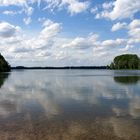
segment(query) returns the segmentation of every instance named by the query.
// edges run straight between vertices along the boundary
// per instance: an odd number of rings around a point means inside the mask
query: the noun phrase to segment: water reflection
[[[117,76],[119,77],[114,77],[115,82],[117,82],[123,84],[137,84],[140,79],[140,77],[138,76]]]
[[[9,74],[10,73],[0,73],[0,88],[1,88],[7,78],[8,78]]]
[[[120,77],[122,73],[116,74],[116,72],[110,71],[80,71],[55,70],[49,71],[13,71],[0,90],[0,139],[5,140],[13,139],[16,140],[61,140],[91,140],[89,139],[98,140],[139,140],[140,136],[139,132],[140,128],[140,82],[135,79],[138,79],[133,77],[132,83],[127,84],[122,84],[123,78],[125,77]],[[119,77],[119,80],[113,77]],[[128,79],[131,77],[126,77],[124,78]]]

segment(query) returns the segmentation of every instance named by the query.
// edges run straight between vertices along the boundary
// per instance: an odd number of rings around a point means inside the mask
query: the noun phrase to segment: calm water
[[[8,74],[0,74],[0,140],[140,140],[140,71],[117,71],[95,70],[30,70],[32,71],[27,70],[23,71],[14,71]]]

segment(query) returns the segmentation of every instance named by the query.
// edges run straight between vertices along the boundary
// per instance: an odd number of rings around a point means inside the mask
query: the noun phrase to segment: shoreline
[[[107,69],[107,67],[105,66],[72,66],[58,67],[30,67],[18,66],[16,67],[11,67],[11,70],[22,70],[26,69],[29,70],[27,69],[31,70],[36,69],[34,70],[38,69],[36,70],[41,69]]]

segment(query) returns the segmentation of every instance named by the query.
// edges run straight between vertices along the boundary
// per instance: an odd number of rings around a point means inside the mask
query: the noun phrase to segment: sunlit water
[[[13,71],[8,74],[0,74],[0,140],[140,140],[140,71],[120,71],[98,70],[26,70],[24,71]]]

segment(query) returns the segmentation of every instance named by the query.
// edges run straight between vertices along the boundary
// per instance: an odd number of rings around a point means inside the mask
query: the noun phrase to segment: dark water
[[[117,71],[95,70],[36,70],[32,71],[26,70],[28,71],[14,71],[8,74],[0,74],[0,140],[140,140],[140,71]]]

